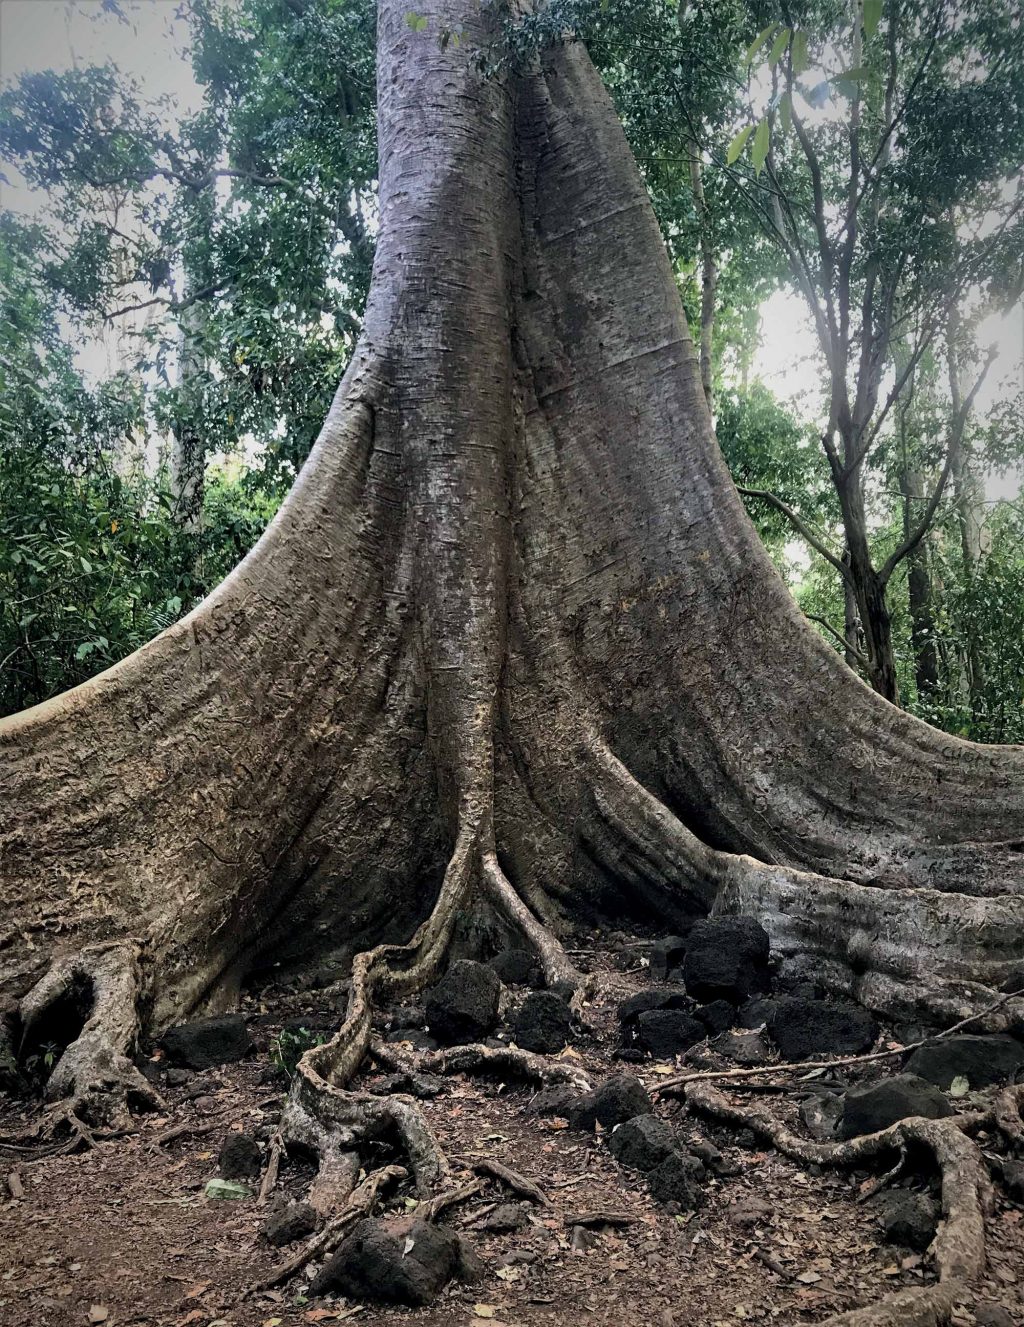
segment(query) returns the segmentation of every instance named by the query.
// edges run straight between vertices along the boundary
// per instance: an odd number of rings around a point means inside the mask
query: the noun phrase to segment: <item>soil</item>
[[[485,1267],[484,1280],[473,1286],[452,1284],[429,1309],[408,1310],[311,1299],[304,1293],[319,1264],[276,1291],[249,1291],[293,1250],[270,1249],[258,1237],[264,1211],[254,1198],[229,1201],[204,1196],[223,1142],[232,1130],[254,1134],[266,1146],[287,1088],[266,1083],[268,1061],[285,1023],[327,1028],[344,996],[342,990],[306,991],[281,986],[248,997],[244,1008],[258,1052],[253,1059],[200,1073],[186,1084],[163,1089],[167,1111],[138,1117],[138,1131],[71,1156],[0,1150],[0,1178],[14,1174],[0,1201],[0,1322],[5,1327],[124,1327],[278,1327],[355,1318],[367,1324],[417,1323],[418,1327],[641,1324],[645,1327],[711,1327],[742,1322],[812,1323],[934,1276],[927,1257],[883,1244],[878,1213],[857,1198],[876,1176],[863,1172],[812,1174],[772,1152],[745,1145],[743,1136],[682,1113],[676,1100],[659,1100],[655,1110],[686,1138],[711,1140],[737,1174],[709,1180],[699,1212],[672,1214],[650,1199],[641,1176],[620,1168],[601,1140],[526,1112],[533,1090],[520,1083],[452,1076],[445,1094],[421,1104],[460,1176],[481,1156],[500,1160],[532,1179],[549,1195],[550,1207],[532,1207],[528,1226],[512,1234],[494,1234],[478,1229],[486,1210],[513,1197],[497,1182],[445,1218],[468,1234]],[[579,965],[601,973],[598,992],[586,1011],[592,1030],[564,1050],[596,1080],[611,1072],[637,1072],[652,1092],[677,1065],[650,1061],[632,1067],[612,1058],[618,1039],[615,1005],[648,981],[640,945],[624,950],[577,954]],[[968,1327],[980,1302],[1001,1304],[1016,1322],[1024,1322],[1024,1213],[998,1191],[988,1222],[989,1274],[953,1321]],[[598,1209],[629,1215],[634,1223],[573,1236],[572,1215]],[[9,1137],[29,1130],[37,1103],[0,1101],[0,1132]],[[281,1189],[301,1199],[313,1171],[293,1157],[282,1167]],[[796,1101],[792,1092],[776,1092],[773,1107],[796,1122]],[[154,1140],[178,1125],[189,1129],[163,1144]],[[389,1203],[393,1211],[413,1202],[399,1191]]]

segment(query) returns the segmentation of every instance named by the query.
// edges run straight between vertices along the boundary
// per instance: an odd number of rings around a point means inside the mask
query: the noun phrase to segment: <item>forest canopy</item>
[[[875,689],[947,731],[989,742],[1024,739],[1024,545],[1021,306],[1024,277],[1024,52],[1015,5],[989,0],[967,7],[865,3],[856,23],[845,5],[557,0],[478,57],[496,71],[568,31],[581,34],[613,95],[653,201],[695,336],[719,443],[762,538],[815,627]],[[195,0],[182,11],[198,109],[181,117],[111,64],[24,73],[0,96],[0,157],[32,191],[32,208],[0,215],[0,714],[31,706],[108,667],[200,602],[253,545],[301,468],[359,334],[377,233],[373,4],[368,0]],[[780,307],[814,350],[777,384],[760,377],[758,347],[775,341]],[[82,345],[112,346],[104,374],[82,365]],[[104,22],[131,22],[131,7],[108,2]]]

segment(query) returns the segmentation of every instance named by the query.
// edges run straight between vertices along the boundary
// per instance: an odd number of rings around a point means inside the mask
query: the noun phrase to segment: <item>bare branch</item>
[[[955,452],[977,395],[997,355],[992,349],[970,392],[957,413],[952,423],[945,461],[937,482],[917,527],[887,559],[878,575],[882,586],[887,583],[897,565],[917,547],[930,528],[951,471]]]
[[[835,628],[824,618],[814,614],[808,613],[806,615],[809,620],[818,624],[831,634],[842,646],[844,650],[854,655],[865,668],[869,668],[869,660],[846,636]]]
[[[820,536],[815,533],[791,507],[776,495],[767,490],[751,489],[737,485],[737,491],[743,496],[763,500],[786,517],[801,536],[846,579],[849,574],[841,560],[829,549]]]

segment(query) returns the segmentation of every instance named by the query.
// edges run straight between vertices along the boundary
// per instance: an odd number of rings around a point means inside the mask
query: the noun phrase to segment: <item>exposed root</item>
[[[563,1223],[566,1227],[579,1226],[590,1228],[610,1227],[617,1228],[623,1228],[638,1223],[640,1218],[633,1214],[603,1209],[573,1213],[566,1216]]]
[[[226,1126],[232,1118],[234,1112],[229,1112],[212,1120],[197,1122],[188,1121],[171,1127],[165,1130],[149,1139],[149,1147],[153,1150],[166,1145],[183,1137],[192,1137],[199,1136],[216,1131]]]
[[[928,1287],[916,1287],[905,1290],[872,1305],[829,1318],[821,1327],[945,1327],[949,1324],[956,1297],[952,1286],[939,1285]]]
[[[425,1053],[418,1063],[424,1071],[436,1073],[482,1073],[520,1078],[542,1084],[566,1083],[582,1091],[590,1091],[589,1081],[581,1069],[567,1061],[548,1059],[542,1055],[515,1047],[488,1047],[483,1045],[471,1044]]]
[[[77,1002],[90,1008],[80,1031],[62,1053],[47,1082],[46,1096],[56,1104],[43,1119],[42,1130],[49,1135],[65,1124],[91,1145],[92,1137],[86,1125],[121,1134],[131,1128],[130,1104],[161,1110],[163,1100],[131,1062],[140,1028],[137,1006],[140,989],[140,977],[135,946],[120,942],[89,947],[56,961],[20,1003],[24,1043],[39,1031],[45,1017],[67,1007],[73,1019]]]
[[[570,985],[576,992],[585,986],[585,979],[572,963],[560,942],[548,927],[539,922],[519,896],[501,869],[495,853],[489,851],[483,855],[482,864],[483,879],[488,892],[500,910],[519,930],[536,953],[541,963],[546,985],[552,986],[564,983]]]
[[[502,872],[486,832],[472,826],[461,831],[434,909],[407,945],[384,944],[357,956],[353,963],[349,1004],[345,1022],[331,1041],[309,1051],[300,1059],[281,1123],[279,1148],[295,1144],[318,1156],[321,1171],[310,1198],[325,1210],[336,1210],[354,1181],[360,1149],[370,1139],[386,1138],[399,1142],[408,1156],[417,1192],[423,1197],[435,1191],[449,1174],[449,1166],[422,1112],[413,1102],[398,1095],[382,1098],[348,1089],[371,1045],[373,997],[395,998],[418,990],[435,976],[443,961],[458,914],[479,878],[492,898],[538,952],[548,983],[569,982],[578,998],[586,985],[555,936],[532,916]],[[418,1067],[441,1072],[482,1071],[517,1075],[541,1082],[570,1082],[585,1089],[587,1081],[570,1065],[550,1065],[544,1058],[513,1048],[497,1050],[473,1046],[438,1052],[418,1060]],[[379,1062],[407,1069],[409,1062],[392,1048],[376,1045],[373,1052]],[[268,1176],[267,1193],[277,1180]],[[281,1153],[274,1148],[271,1164]]]
[[[279,1265],[263,1280],[253,1287],[254,1292],[270,1289],[288,1280],[315,1258],[331,1252],[341,1241],[346,1230],[358,1219],[368,1214],[381,1189],[407,1178],[407,1172],[402,1166],[390,1165],[374,1171],[354,1190],[344,1210],[332,1220],[302,1249],[292,1257]]]
[[[928,880],[909,882],[899,863],[892,865],[892,880],[855,881],[709,847],[642,785],[596,732],[584,744],[592,769],[592,792],[596,813],[592,832],[600,836],[599,850],[624,880],[669,916],[674,912],[741,914],[758,917],[770,935],[773,949],[792,976],[811,977],[835,993],[848,994],[884,1017],[950,1023],[970,1017],[992,1031],[1022,1026],[1024,1007],[1011,996],[994,999],[1006,983],[1019,981],[1019,936],[1024,925],[1024,899],[1018,896],[979,897],[920,886]]]
[[[980,1151],[964,1132],[987,1116],[932,1120],[916,1117],[902,1120],[882,1131],[842,1142],[816,1143],[798,1137],[760,1106],[735,1104],[708,1083],[690,1083],[684,1093],[689,1106],[712,1117],[751,1130],[794,1160],[830,1167],[859,1165],[896,1150],[902,1156],[910,1145],[925,1146],[933,1155],[940,1171],[943,1221],[930,1247],[939,1276],[939,1288],[918,1289],[829,1321],[859,1327],[885,1327],[889,1324],[919,1323],[927,1327],[947,1322],[955,1291],[979,1278],[985,1269],[984,1212],[990,1202],[990,1189]]]
[[[1024,1146],[1024,1122],[1021,1115],[1021,1107],[1024,1102],[1024,1084],[1019,1084],[1004,1089],[997,1094],[993,1108],[993,1123],[1010,1145],[1015,1148]]]

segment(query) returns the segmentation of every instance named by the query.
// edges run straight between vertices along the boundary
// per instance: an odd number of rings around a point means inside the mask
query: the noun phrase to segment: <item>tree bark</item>
[[[916,690],[921,701],[936,697],[939,689],[939,672],[933,608],[933,590],[930,572],[927,541],[923,540],[907,557],[908,586],[908,605],[911,621],[911,642],[914,653]],[[905,506],[904,537],[909,536],[915,514],[920,510],[925,497],[923,480],[920,471],[908,465],[900,469],[899,480]]]
[[[969,587],[974,583],[989,548],[990,539],[985,527],[984,498],[982,485],[972,466],[963,440],[967,419],[963,416],[963,398],[958,361],[958,345],[961,334],[961,319],[958,307],[954,301],[950,307],[947,326],[947,358],[952,420],[950,446],[951,474],[965,581]],[[964,646],[964,660],[972,712],[977,717],[983,709],[985,691],[985,665],[975,641],[967,641]]]
[[[181,315],[178,349],[177,390],[185,405],[184,417],[174,428],[172,434],[170,468],[171,516],[175,525],[186,534],[193,537],[198,536],[202,528],[206,455],[206,445],[199,429],[197,403],[194,398],[197,384],[201,381],[206,367],[202,345],[206,313],[206,305],[199,301],[188,304]],[[184,294],[187,302],[189,292],[187,288]]]
[[[848,575],[855,600],[867,658],[866,670],[868,681],[878,694],[894,705],[899,704],[899,689],[893,648],[891,616],[886,598],[886,580],[873,565],[859,468],[838,486],[848,557]]]
[[[1019,972],[1024,923],[1020,826],[1024,818],[1024,749],[976,746],[938,733],[878,698],[808,625],[756,538],[716,446],[694,351],[658,226],[610,102],[581,45],[567,42],[523,73],[481,77],[473,52],[493,39],[490,12],[461,0],[429,0],[426,29],[413,31],[398,0],[382,0],[379,15],[380,234],[363,337],[311,456],[281,512],[252,553],[195,612],[102,676],[0,725],[4,819],[0,829],[0,994],[25,999],[61,957],[115,942],[138,970],[147,1027],[234,1003],[243,978],[272,964],[308,964],[329,951],[353,959],[353,1001],[339,1037],[305,1057],[290,1108],[294,1129],[347,1128],[357,1095],[342,1091],[369,1045],[371,997],[414,989],[440,967],[459,921],[482,918],[474,933],[519,930],[541,953],[550,982],[572,974],[553,932],[565,917],[643,908],[675,927],[712,908],[761,916],[783,961],[889,1014],[961,1018]],[[423,1183],[438,1171],[409,1108],[358,1100],[361,1116],[399,1128]],[[119,1019],[116,1054],[132,1036]],[[465,34],[441,48],[444,28]]]
[[[715,315],[715,303],[718,279],[718,266],[712,230],[712,217],[706,201],[699,145],[694,141],[690,147],[689,166],[692,192],[700,228],[701,287],[700,337],[699,360],[701,381],[710,414],[714,414],[713,384],[714,366],[713,343]]]

